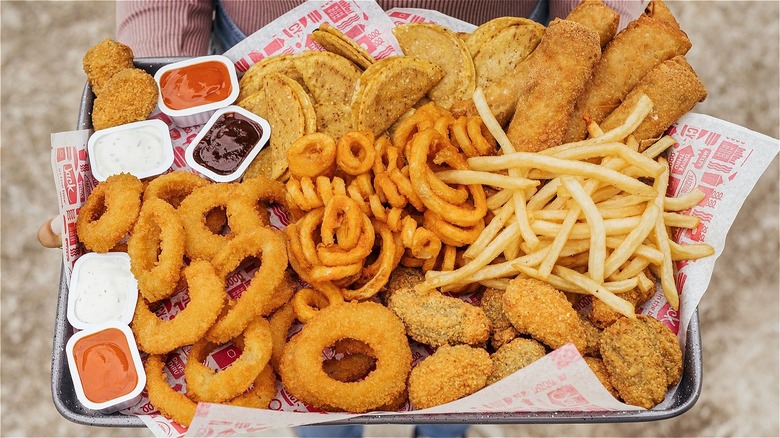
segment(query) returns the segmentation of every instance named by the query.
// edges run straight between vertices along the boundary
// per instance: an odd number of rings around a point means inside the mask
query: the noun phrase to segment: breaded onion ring
[[[131,263],[130,268],[138,283],[139,290],[146,300],[150,302],[155,302],[173,295],[179,280],[183,261],[185,241],[184,228],[176,210],[169,204],[155,197],[143,203],[138,219],[128,240],[128,253]]]
[[[160,354],[167,353],[183,346],[190,345],[201,339],[208,329],[213,325],[220,313],[225,301],[225,295],[221,281],[210,264],[202,260],[195,260],[183,270],[188,287],[189,301],[184,309],[178,312],[173,319],[165,321],[158,318],[148,307],[146,300],[141,297],[137,300],[135,313],[131,326],[140,350],[152,354]]]
[[[270,358],[272,347],[270,326],[264,318],[260,317],[254,319],[239,336],[243,347],[240,356],[226,368],[220,371],[215,371],[202,363],[207,356],[217,345],[204,339],[195,343],[190,352],[185,368],[188,396],[197,401],[220,403],[235,397],[245,392],[253,383],[262,370],[266,367]]]
[[[376,152],[374,145],[374,136],[371,132],[352,131],[347,133],[339,139],[337,146],[336,163],[341,170],[350,175],[356,176],[367,172],[372,169],[375,160]]]
[[[216,343],[224,343],[241,333],[247,325],[261,313],[272,299],[275,292],[284,279],[286,274],[287,261],[284,240],[281,234],[269,228],[259,228],[251,233],[241,234],[231,240],[221,249],[212,262],[219,277],[224,281],[229,273],[235,270],[243,260],[249,257],[255,257],[261,260],[261,266],[255,273],[249,285],[238,300],[231,300],[224,313],[205,335],[207,339]]]
[[[297,178],[309,177],[310,178],[315,178],[319,176],[331,176],[335,168],[337,149],[335,140],[329,134],[318,132],[303,136],[294,142],[286,152],[286,156],[288,163],[288,167],[292,175]]]
[[[177,208],[181,203],[191,192],[197,188],[211,184],[211,181],[193,173],[181,170],[177,170],[172,172],[156,177],[146,185],[143,197],[144,202],[153,198],[159,198]],[[226,214],[224,210],[220,209],[215,209],[207,213],[205,219],[207,228],[214,233],[219,234],[227,222]]]
[[[230,237],[225,235],[215,233],[208,228],[205,218],[209,212],[221,208],[229,211],[228,205],[234,197],[235,183],[216,183],[197,188],[181,202],[178,211],[184,226],[186,240],[185,251],[188,257],[192,259],[200,258],[210,260],[230,241]],[[228,224],[232,227],[230,211],[228,213]]]
[[[195,414],[197,404],[190,399],[184,394],[178,392],[172,389],[166,380],[164,369],[165,361],[163,355],[149,355],[146,360],[144,366],[147,379],[146,389],[149,400],[154,406],[158,410],[167,418],[171,419],[184,426],[188,426]]]
[[[292,302],[287,302],[273,313],[268,319],[271,331],[272,343],[272,354],[270,362],[276,372],[277,372],[284,348],[287,342],[287,336],[292,325],[295,319],[295,315]]]
[[[366,412],[389,404],[404,392],[411,365],[412,356],[403,324],[392,312],[380,304],[372,302],[349,302],[327,307],[321,311],[286,345],[280,368],[280,375],[287,390],[301,401],[319,407],[333,408],[350,412]],[[346,338],[354,339],[367,345],[376,356],[376,369],[359,382],[341,382],[328,375],[323,368],[322,350]]]
[[[229,205],[230,222],[231,230],[236,233],[246,233],[260,227],[270,225],[268,209],[269,204],[278,204],[289,214],[290,210],[287,200],[285,186],[280,182],[261,176],[243,180],[236,188],[234,198]]]
[[[101,253],[107,252],[121,241],[131,230],[137,219],[141,206],[141,194],[143,190],[143,183],[136,177],[128,173],[110,176],[95,187],[79,211],[76,226],[76,231],[79,239],[88,250]]]
[[[251,388],[227,402],[227,404],[235,406],[250,407],[260,409],[267,409],[277,392],[276,383],[276,377],[273,369],[269,362],[254,381]]]

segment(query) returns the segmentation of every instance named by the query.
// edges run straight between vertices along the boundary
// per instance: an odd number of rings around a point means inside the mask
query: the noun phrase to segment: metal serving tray
[[[367,415],[333,423],[338,424],[349,423],[372,424],[392,423],[403,424],[435,423],[530,424],[638,422],[661,420],[681,415],[690,409],[697,401],[702,388],[702,359],[698,312],[695,312],[688,328],[682,378],[677,392],[668,408],[640,411],[592,412],[577,412],[567,411],[536,413],[529,412],[475,413],[441,414]],[[73,422],[86,425],[116,427],[144,427],[144,423],[138,417],[119,414],[104,414],[88,410],[78,402],[71,379],[64,346],[75,331],[66,318],[68,288],[63,269],[61,270],[53,347],[52,370],[52,392],[54,404],[62,416]],[[81,100],[77,129],[91,129],[91,114],[94,96],[86,84]],[[135,65],[153,74],[163,65],[180,60],[182,58],[143,58],[135,61]]]

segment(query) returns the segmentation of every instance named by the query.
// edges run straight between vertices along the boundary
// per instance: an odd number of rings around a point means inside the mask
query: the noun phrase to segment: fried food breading
[[[472,345],[481,344],[487,341],[490,333],[491,324],[483,310],[460,299],[443,295],[437,291],[430,291],[418,292],[411,288],[404,288],[396,291],[389,299],[388,306],[404,323],[408,335],[413,339],[424,344],[437,347],[448,344],[468,344]]]
[[[95,99],[92,114],[93,129],[98,130],[133,122],[145,120],[154,109],[158,99],[158,88],[153,76],[141,69],[129,68],[121,71],[112,76],[105,84],[99,96]]]
[[[110,38],[107,38],[88,49],[83,58],[83,69],[91,86],[93,92],[96,96],[100,95],[106,83],[109,79],[122,70],[129,68],[133,68],[133,61],[134,55],[131,48]]]
[[[535,152],[561,144],[577,99],[584,90],[601,55],[599,36],[593,29],[572,21],[556,19],[549,24],[538,47],[528,58],[532,64],[525,92],[520,92],[514,115],[506,132],[509,139],[518,151]]]
[[[443,346],[412,369],[408,382],[409,399],[416,409],[422,409],[440,405],[453,401],[474,393],[485,386],[492,369],[492,362],[486,350],[465,345]]]
[[[615,398],[619,398],[619,395],[615,389],[610,382],[609,379],[606,368],[601,359],[593,357],[587,356],[583,358],[587,364],[607,391],[611,393]]]
[[[597,327],[602,329],[609,326],[623,316],[607,304],[598,299],[594,298],[592,302],[591,310],[588,316],[590,321]],[[656,290],[655,281],[655,277],[650,270],[646,268],[644,272],[652,282],[653,286],[646,292],[642,292],[638,287],[619,295],[622,298],[636,306],[646,301],[655,294]]]
[[[483,310],[490,321],[492,326],[491,341],[491,345],[497,349],[513,339],[517,336],[517,332],[503,312],[502,298],[505,291],[488,287],[483,293],[480,302],[480,306]]]
[[[600,46],[603,48],[610,42],[617,32],[619,23],[620,15],[600,0],[584,0],[566,16],[566,20],[574,21],[587,26],[597,31],[600,39]]]
[[[380,296],[383,302],[387,303],[392,295],[398,290],[406,288],[413,288],[426,280],[421,269],[399,265],[394,269],[389,278],[384,290],[380,291]]]
[[[663,400],[668,387],[677,383],[681,375],[682,365],[682,352],[676,337],[666,326],[648,316],[638,315],[636,319],[622,318],[603,331],[600,341],[600,352],[611,383],[626,403],[647,408],[651,408]]]
[[[504,345],[490,356],[493,363],[493,370],[487,381],[488,386],[508,376],[518,370],[523,368],[546,355],[546,349],[542,344],[532,339],[520,338],[516,338]]]
[[[581,353],[586,349],[586,334],[578,315],[564,294],[547,283],[535,279],[517,278],[512,280],[503,296],[504,312],[512,324],[518,331],[529,335],[554,349],[558,348],[571,341]]]
[[[578,317],[579,317],[585,332],[586,345],[585,350],[581,353],[597,357],[600,355],[599,350],[599,339],[602,331],[597,327],[584,315],[578,312]]]

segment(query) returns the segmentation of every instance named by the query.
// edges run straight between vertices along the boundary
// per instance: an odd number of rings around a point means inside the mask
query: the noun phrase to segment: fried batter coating
[[[570,342],[582,353],[586,347],[586,334],[579,317],[564,294],[547,283],[535,279],[517,278],[512,280],[503,296],[504,312],[512,324],[518,331],[529,335],[554,349],[558,348]]]
[[[597,357],[600,355],[599,350],[599,339],[602,331],[597,327],[584,315],[578,312],[578,317],[579,317],[585,332],[586,345],[585,350],[581,353]]]
[[[486,350],[465,345],[448,346],[444,345],[412,369],[408,382],[409,399],[416,409],[423,409],[444,404],[472,394],[485,386],[492,369],[492,362]]]
[[[487,341],[490,334],[491,324],[483,310],[460,299],[443,295],[436,291],[417,292],[411,288],[403,288],[396,291],[389,299],[388,306],[404,323],[408,334],[412,339],[433,347],[438,347],[448,344],[468,344],[472,345],[481,344]]]
[[[95,100],[92,115],[93,129],[98,130],[133,122],[145,120],[154,109],[157,103],[158,95],[157,85],[153,77],[142,69],[130,68],[121,71],[112,76],[105,84],[100,94]]]
[[[384,290],[380,291],[380,296],[383,302],[387,303],[391,295],[396,291],[403,288],[413,288],[420,283],[424,282],[425,278],[421,269],[412,267],[407,267],[400,265],[394,269],[389,278]]]
[[[616,399],[620,396],[610,382],[609,379],[606,368],[601,359],[593,357],[587,356],[583,358],[587,364],[607,391],[611,393]]]
[[[635,318],[622,318],[603,331],[600,342],[600,351],[610,381],[621,397],[626,403],[650,409],[663,400],[668,387],[674,385],[680,378],[682,367],[682,354],[676,336],[661,323],[647,316],[639,315]]]
[[[590,321],[598,328],[606,328],[624,316],[597,298],[593,298],[591,311],[588,316]],[[644,272],[652,282],[653,286],[646,292],[642,292],[638,287],[619,295],[620,297],[633,304],[635,307],[646,301],[655,294],[656,290],[655,281],[655,277],[650,271],[650,269],[646,269]]]
[[[512,325],[504,313],[503,310],[502,298],[505,291],[488,287],[484,292],[480,301],[480,306],[483,310],[490,321],[492,326],[491,341],[491,345],[497,349],[512,340],[517,336],[517,332]]]
[[[490,356],[493,363],[493,370],[487,381],[488,386],[508,376],[518,370],[545,356],[546,350],[542,344],[532,339],[520,338],[516,338],[500,348]]]
[[[121,71],[128,68],[133,68],[133,61],[134,55],[131,48],[110,38],[106,39],[92,46],[86,53],[83,58],[83,69],[91,86],[93,92],[96,96],[100,95],[106,83],[112,76]]]

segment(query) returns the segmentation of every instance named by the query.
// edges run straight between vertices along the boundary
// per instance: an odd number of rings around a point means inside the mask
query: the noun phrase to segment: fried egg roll
[[[584,0],[578,5],[566,16],[566,20],[574,21],[589,27],[598,32],[600,40],[600,46],[603,48],[610,42],[617,32],[620,17],[618,13],[613,10],[599,0]]]
[[[591,76],[601,54],[598,33],[590,28],[572,21],[557,19],[550,23],[537,49],[529,56],[528,65],[529,72],[524,86],[528,92],[520,92],[513,117],[507,131],[507,135],[517,151],[536,152],[560,144],[562,140],[575,103]]]
[[[682,30],[666,21],[642,15],[615,36],[606,48],[586,90],[577,101],[564,138],[565,142],[579,141],[587,136],[586,119],[600,123],[623,101],[626,96],[651,69],[660,63],[679,55],[684,55],[692,46],[687,36]]]
[[[641,80],[627,96],[623,103],[605,119],[600,126],[602,130],[607,131],[623,124],[636,105],[637,100],[644,94],[648,96],[653,102],[653,108],[651,112],[638,127],[633,134],[640,145],[640,150],[644,150],[664,133],[671,124],[706,98],[707,92],[704,86],[684,56],[677,56],[656,66]]]

